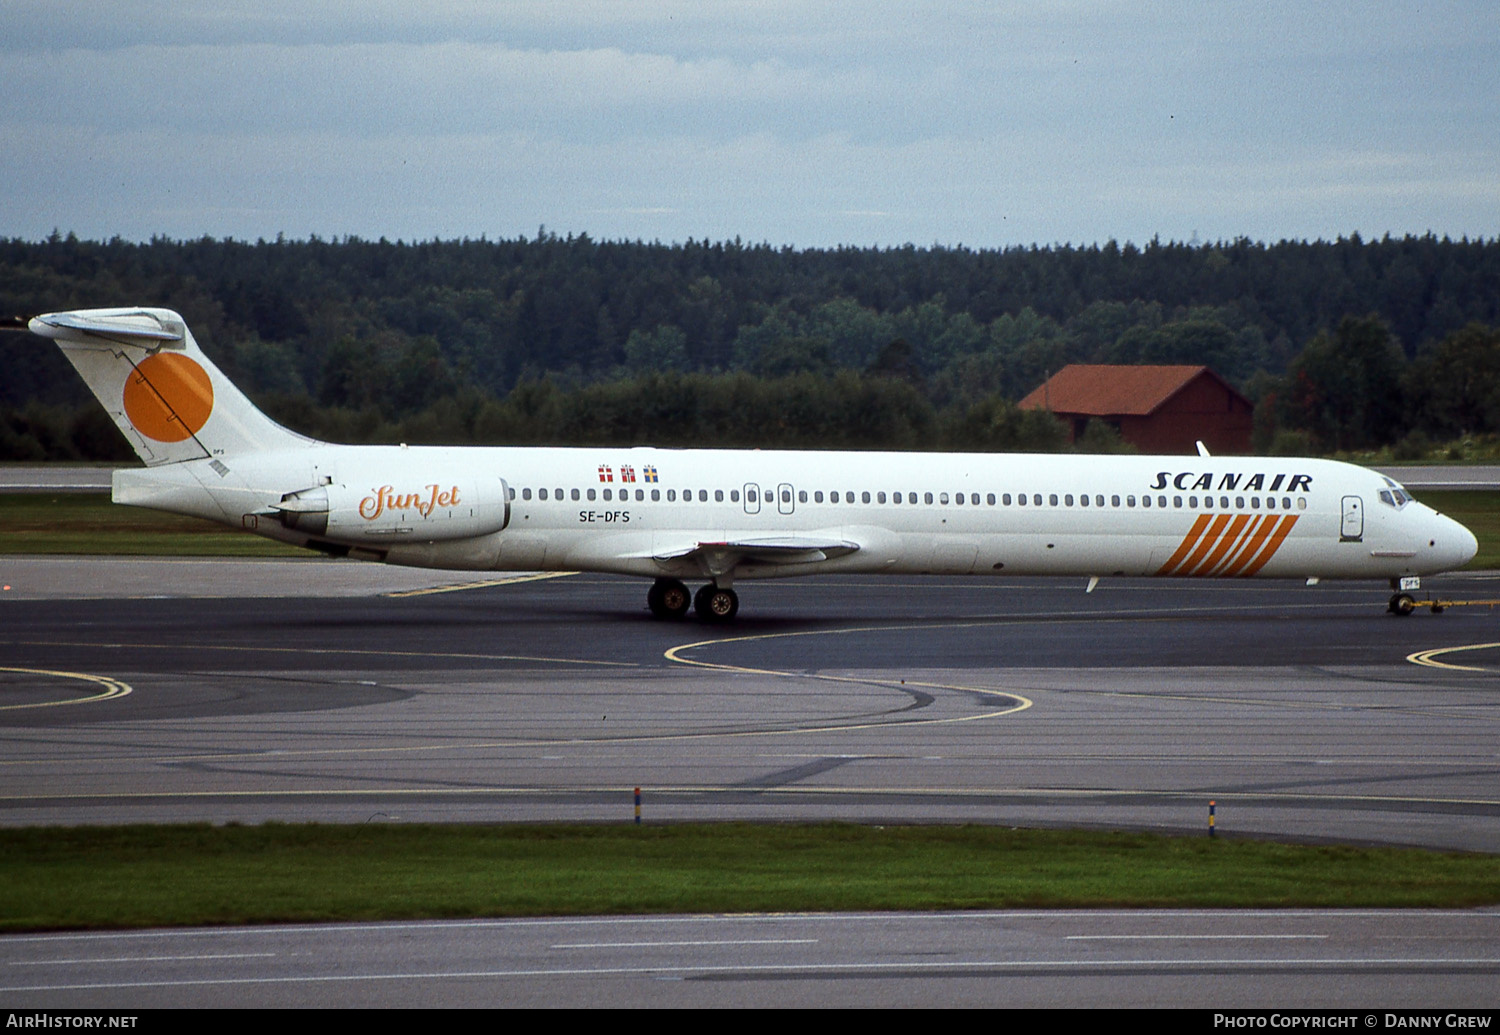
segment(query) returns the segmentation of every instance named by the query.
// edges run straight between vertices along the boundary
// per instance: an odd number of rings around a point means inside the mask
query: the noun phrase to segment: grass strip
[[[0,554],[54,554],[259,557],[313,557],[308,551],[195,518],[113,504],[108,493],[0,493]]]
[[[1500,902],[1500,857],[1407,849],[1317,846],[1143,834],[1026,830],[979,826],[908,826],[701,824],[654,827],[616,826],[298,825],[21,828],[0,832],[0,931],[187,925],[594,914],[1071,907],[1469,907]]]

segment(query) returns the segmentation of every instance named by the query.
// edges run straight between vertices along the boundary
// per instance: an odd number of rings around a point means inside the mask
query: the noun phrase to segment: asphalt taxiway
[[[839,578],[741,585],[742,619],[729,626],[651,620],[640,581],[584,576],[382,589],[349,595],[350,562],[224,562],[217,595],[174,593],[169,562],[140,561],[142,596],[77,598],[59,562],[46,592],[0,599],[0,824],[308,820],[349,822],[627,820],[639,785],[648,821],[743,819],[979,822],[1204,832],[1212,800],[1220,833],[1500,851],[1499,616],[1482,607],[1390,617],[1380,585],[1106,580],[1090,595],[1079,580]],[[1457,576],[1428,582],[1437,595],[1500,598],[1500,578]],[[267,563],[281,565],[288,595],[237,596],[239,586],[273,580]],[[306,596],[317,585],[342,585],[336,596]],[[389,569],[360,566],[358,577],[385,578]]]
[[[742,617],[730,627],[650,619],[641,582],[592,576],[472,578],[323,560],[191,562],[0,558],[0,703],[0,824],[188,821],[493,822],[564,820],[629,823],[639,785],[647,822],[738,819],[997,823],[1204,832],[1213,800],[1220,834],[1499,851],[1500,616],[1483,607],[1390,616],[1381,585],[1106,580],[1086,595],[1083,580],[844,578],[741,584]],[[0,992],[13,1007],[239,1005],[1094,1005],[1488,1007],[1500,970],[1500,911],[1092,912],[605,918],[36,935],[0,939]],[[1500,598],[1500,576],[1470,575],[1427,580],[1438,597]]]

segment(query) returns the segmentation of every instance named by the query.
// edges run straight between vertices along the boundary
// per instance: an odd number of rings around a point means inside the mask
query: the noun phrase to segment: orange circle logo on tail
[[[137,366],[127,379],[123,395],[125,411],[131,423],[141,434],[160,442],[180,442],[198,432],[206,422],[213,409],[213,388],[207,372],[192,359],[182,354],[161,352],[148,357]]]

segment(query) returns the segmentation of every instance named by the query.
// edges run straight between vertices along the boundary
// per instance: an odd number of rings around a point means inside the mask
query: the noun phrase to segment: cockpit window
[[[1400,509],[1413,499],[1400,484],[1386,476],[1381,476],[1390,488],[1379,491],[1378,496],[1382,503]]]

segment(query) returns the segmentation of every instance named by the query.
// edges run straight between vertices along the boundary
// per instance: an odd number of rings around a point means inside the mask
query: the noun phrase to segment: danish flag
[[[614,478],[612,469],[609,465],[601,464],[598,469],[598,479],[600,483],[613,482]]]

